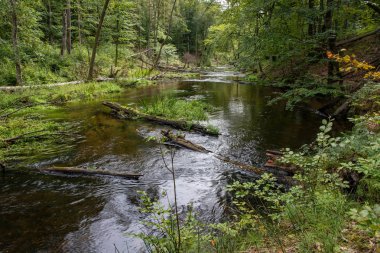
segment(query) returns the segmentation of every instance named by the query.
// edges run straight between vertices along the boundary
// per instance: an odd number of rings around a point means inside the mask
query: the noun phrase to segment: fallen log
[[[257,167],[242,163],[238,161],[234,160],[232,160],[228,157],[217,154],[213,155],[220,160],[225,162],[236,166],[243,170],[253,172],[259,175],[268,172],[268,171],[263,168],[261,168]]]
[[[273,161],[270,160],[266,162],[264,166],[265,167],[271,168],[275,170],[278,170],[286,172],[292,175],[293,175],[297,172],[297,168],[294,167],[282,166],[275,163],[277,162]]]
[[[175,144],[178,146],[180,146],[191,150],[203,153],[210,153],[212,152],[203,147],[199,145],[193,143],[185,139],[183,136],[177,135],[172,134],[170,130],[162,130],[161,133],[166,139],[166,140]]]
[[[261,168],[250,165],[234,160],[232,160],[228,157],[219,154],[215,154],[215,153],[199,145],[195,144],[188,140],[187,140],[182,136],[177,136],[179,135],[172,134],[170,130],[166,131],[162,130],[161,133],[170,143],[176,144],[176,146],[184,147],[193,151],[204,153],[213,153],[214,157],[222,161],[233,165],[243,170],[255,173],[255,174],[260,175],[269,171],[264,168]],[[285,183],[283,184],[293,185],[295,182],[295,180],[288,176],[282,175],[276,175],[278,183]]]
[[[193,131],[215,136],[219,135],[219,134],[211,131],[206,127],[199,124],[194,123],[180,120],[172,120],[154,116],[149,115],[138,111],[138,110],[131,108],[122,106],[117,103],[104,101],[103,105],[112,109],[116,113],[119,118],[126,119],[141,119],[147,121],[156,123],[162,125],[166,125],[171,127],[177,129],[185,131]]]
[[[283,152],[279,151],[271,150],[267,150],[266,153],[266,157],[267,155],[268,159],[264,166],[265,167],[270,168],[277,171],[283,171],[291,175],[294,175],[298,170],[299,169],[293,166],[284,166],[280,164],[278,164],[277,160],[281,158],[283,156]]]
[[[140,179],[138,178],[144,175],[140,174],[128,173],[119,172],[115,172],[106,170],[96,169],[87,169],[76,167],[51,167],[47,168],[44,168],[39,171],[46,172],[62,173],[67,174],[74,174],[93,175],[112,176],[125,178],[130,179]]]
[[[283,152],[274,150],[266,150],[267,155],[268,154],[271,154],[279,156],[282,156],[283,154]]]

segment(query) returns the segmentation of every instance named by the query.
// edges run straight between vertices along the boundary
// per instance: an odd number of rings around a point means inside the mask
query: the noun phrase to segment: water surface
[[[145,141],[146,136],[157,135],[162,127],[139,121],[120,121],[110,116],[108,109],[101,106],[101,100],[88,103],[70,104],[54,117],[79,123],[83,129],[81,133],[83,138],[70,153],[34,165],[34,167],[51,164],[57,165],[94,167],[108,170],[140,173],[145,175],[139,180],[127,180],[110,177],[87,177],[52,175],[45,175],[30,169],[26,171],[11,171],[0,177],[0,252],[114,252],[116,247],[120,252],[144,252],[144,244],[129,234],[141,232],[142,227],[140,221],[145,217],[139,213],[138,207],[139,191],[146,191],[152,196],[159,197],[162,191],[166,191],[172,200],[172,182],[170,173],[164,168],[160,150],[157,144]],[[265,150],[287,147],[296,148],[313,140],[321,120],[320,116],[299,108],[291,112],[284,109],[284,103],[268,107],[267,102],[273,94],[273,89],[252,84],[240,84],[236,81],[242,76],[238,73],[232,72],[207,72],[199,79],[165,82],[155,87],[128,90],[110,100],[129,105],[147,103],[159,96],[169,95],[184,99],[198,99],[206,102],[217,108],[211,115],[208,123],[217,126],[221,131],[221,136],[217,137],[204,136],[196,133],[186,133],[186,138],[215,152],[251,165],[262,166],[265,161]],[[217,220],[223,216],[225,201],[225,185],[243,177],[255,180],[256,176],[219,161],[209,154],[201,154],[182,149],[176,151],[175,162],[180,210],[184,210],[191,203],[204,220]]]

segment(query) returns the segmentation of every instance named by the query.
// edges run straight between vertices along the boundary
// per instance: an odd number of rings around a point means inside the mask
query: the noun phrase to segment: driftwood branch
[[[143,176],[142,174],[128,173],[121,172],[117,172],[99,169],[87,169],[76,167],[52,167],[48,168],[44,168],[39,171],[46,172],[52,172],[56,173],[73,174],[92,175],[113,176],[125,178],[130,179],[139,179],[139,177]]]
[[[110,108],[117,113],[118,117],[124,119],[141,119],[149,122],[153,122],[162,125],[166,125],[171,127],[177,129],[185,131],[192,131],[199,132],[204,134],[213,135],[219,135],[213,132],[212,132],[206,127],[199,124],[194,123],[180,120],[172,120],[154,116],[149,115],[138,111],[138,110],[131,108],[122,106],[117,103],[104,101],[103,105]]]

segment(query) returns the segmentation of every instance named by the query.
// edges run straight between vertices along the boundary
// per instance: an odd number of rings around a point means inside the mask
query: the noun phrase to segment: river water
[[[151,195],[159,198],[162,191],[168,191],[168,197],[160,199],[163,203],[173,199],[171,174],[164,168],[161,154],[158,144],[144,141],[146,137],[157,134],[162,127],[138,121],[120,121],[109,116],[109,109],[101,107],[101,100],[88,103],[69,104],[59,114],[50,116],[78,123],[82,128],[81,134],[83,138],[70,153],[33,164],[27,171],[10,171],[0,177],[0,252],[115,252],[115,247],[121,252],[144,252],[144,243],[129,234],[141,232],[142,227],[140,223],[144,216],[138,210],[139,191],[146,191]],[[157,86],[144,88],[130,89],[110,100],[130,105],[146,103],[160,96],[173,96],[183,99],[198,99],[206,102],[217,108],[210,116],[209,123],[218,127],[221,131],[220,137],[213,137],[187,132],[186,138],[215,152],[245,163],[260,166],[265,163],[265,150],[285,147],[296,148],[314,139],[322,118],[308,110],[299,108],[291,112],[285,111],[284,104],[268,106],[267,102],[274,93],[274,89],[250,84],[240,84],[236,81],[241,77],[238,73],[225,71],[205,73],[198,79],[164,82]],[[225,185],[241,178],[254,180],[257,176],[240,170],[232,165],[221,162],[209,154],[201,154],[179,148],[176,152],[174,163],[177,176],[178,198],[180,210],[184,210],[191,203],[203,220],[217,220],[223,217],[225,204]],[[115,171],[140,173],[145,175],[139,180],[128,180],[111,177],[92,177],[51,175],[38,173],[33,168],[49,165],[93,167]]]

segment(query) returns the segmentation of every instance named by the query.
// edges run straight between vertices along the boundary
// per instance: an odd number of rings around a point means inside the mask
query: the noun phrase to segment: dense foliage
[[[272,174],[265,174],[253,182],[235,182],[227,187],[227,196],[232,199],[232,211],[228,221],[211,224],[197,220],[197,212],[190,207],[179,214],[176,198],[174,148],[169,148],[172,164],[166,163],[164,150],[160,149],[166,167],[172,175],[175,200],[163,205],[143,192],[139,202],[147,231],[134,235],[145,241],[148,250],[154,252],[234,252],[248,249],[252,252],[378,252],[380,237],[380,74],[379,1],[319,0],[292,1],[286,0],[230,0],[224,1],[202,0],[0,0],[0,86],[31,85],[78,80],[77,85],[61,85],[26,87],[5,87],[8,92],[0,90],[0,168],[5,170],[8,164],[21,163],[27,158],[32,161],[72,149],[73,142],[78,142],[76,125],[45,117],[70,101],[84,101],[119,92],[124,88],[151,85],[158,77],[177,78],[178,72],[166,73],[192,66],[210,66],[229,64],[249,73],[244,80],[250,83],[263,83],[275,86],[282,95],[272,99],[270,104],[286,98],[288,110],[301,102],[306,106],[317,104],[312,110],[325,117],[314,142],[297,150],[283,149],[283,155],[277,162],[278,168],[292,168],[292,173],[288,175],[292,183],[286,186],[280,184]],[[143,114],[181,121],[206,121],[213,107],[199,101],[162,97],[150,102],[141,101],[138,107]],[[351,121],[353,126],[349,132],[332,135],[334,120],[337,116]],[[122,78],[114,82],[85,82],[99,77]],[[209,126],[208,131],[218,135],[218,129]]]
[[[323,60],[323,53],[329,49],[328,39],[335,35],[339,41],[348,37],[374,30],[379,24],[379,15],[371,7],[369,1],[347,1],[325,0],[292,1],[280,0],[260,1],[238,0],[227,1],[228,5],[217,24],[210,28],[210,34],[206,42],[213,48],[219,58],[225,58],[241,67],[252,71],[265,72],[265,67],[276,66],[278,72],[281,65],[283,73],[299,75],[299,72],[310,64]]]
[[[169,0],[145,0],[137,1],[121,0],[109,1],[108,7],[104,3],[108,1],[98,0],[60,0],[56,1],[44,0],[33,1],[3,0],[0,4],[0,27],[2,32],[0,36],[0,85],[29,84],[37,84],[69,80],[82,80],[87,78],[93,50],[98,54],[94,64],[94,76],[129,76],[131,69],[140,68],[151,68],[156,63],[161,64],[180,64],[181,58],[186,63],[197,65],[202,62],[207,63],[208,51],[203,44],[203,40],[208,36],[208,30],[221,11],[221,5],[214,1],[197,0],[180,2]],[[98,41],[99,49],[93,49],[99,27],[101,28]],[[100,23],[103,9],[105,13],[104,22]]]

